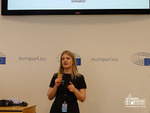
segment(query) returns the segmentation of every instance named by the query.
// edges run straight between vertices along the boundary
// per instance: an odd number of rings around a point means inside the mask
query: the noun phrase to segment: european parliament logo
[[[2,65],[6,64],[6,58],[4,54],[0,52],[0,65]]]
[[[144,65],[146,66],[150,66],[150,58],[145,58],[144,61]]]
[[[76,58],[76,60],[77,66],[81,66],[81,58],[78,54],[74,53],[74,54]]]
[[[136,53],[131,56],[131,61],[137,65],[144,66],[150,66],[150,53],[144,52],[138,52],[140,53]]]
[[[81,58],[76,58],[76,62],[79,67],[81,64]]]

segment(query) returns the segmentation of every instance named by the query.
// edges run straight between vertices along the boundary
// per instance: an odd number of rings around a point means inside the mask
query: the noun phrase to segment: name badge
[[[64,102],[62,105],[62,112],[67,112],[67,103]]]

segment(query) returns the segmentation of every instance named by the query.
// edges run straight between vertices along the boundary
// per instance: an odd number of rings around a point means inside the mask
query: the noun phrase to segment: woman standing
[[[61,54],[60,61],[60,65],[58,73],[54,74],[50,83],[48,92],[47,93],[48,99],[51,100],[55,97],[55,99],[51,108],[50,113],[80,113],[77,101],[78,100],[82,102],[84,102],[86,97],[86,84],[84,78],[84,76],[79,73],[77,67],[75,55],[71,52],[69,51],[65,51]]]

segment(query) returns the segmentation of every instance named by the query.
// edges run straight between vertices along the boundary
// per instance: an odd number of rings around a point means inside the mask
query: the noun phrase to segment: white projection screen
[[[149,14],[150,12],[150,5],[149,0],[107,0],[65,0],[57,1],[59,0],[2,0],[2,15],[39,15],[58,14]]]

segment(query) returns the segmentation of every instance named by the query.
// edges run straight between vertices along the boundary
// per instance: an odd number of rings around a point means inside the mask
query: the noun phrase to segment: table
[[[0,107],[0,113],[36,113],[36,105],[29,105],[25,107],[21,106],[14,106],[4,107]]]

